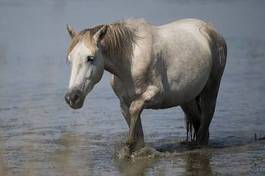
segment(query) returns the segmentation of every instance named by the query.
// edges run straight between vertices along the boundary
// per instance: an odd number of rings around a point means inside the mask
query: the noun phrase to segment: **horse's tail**
[[[213,25],[209,23],[205,23],[200,29],[201,33],[208,39],[213,56],[214,59],[218,59],[218,62],[213,61],[214,63],[219,65],[218,70],[215,70],[222,74],[224,70],[226,64],[227,52],[227,45],[225,40],[222,35],[217,32]]]

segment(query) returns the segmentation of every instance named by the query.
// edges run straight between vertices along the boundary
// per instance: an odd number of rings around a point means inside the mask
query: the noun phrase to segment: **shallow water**
[[[254,1],[248,0],[217,1],[203,0],[176,1],[172,0],[163,1],[159,0],[129,1],[116,0],[112,1],[80,0],[75,1],[65,0],[17,1],[11,0],[0,0],[0,175],[104,175],[265,175],[265,141],[254,141],[254,133],[264,135],[265,131],[264,115],[265,100],[264,96],[265,84],[265,25],[264,21],[265,13],[265,2],[261,0]],[[126,138],[127,128],[119,109],[119,103],[109,85],[109,73],[105,74],[102,80],[94,89],[87,98],[84,108],[77,111],[71,110],[66,104],[63,97],[67,87],[69,76],[69,67],[66,63],[66,49],[68,45],[69,39],[65,29],[65,24],[71,24],[79,29],[101,23],[109,23],[116,20],[125,19],[130,17],[142,17],[155,24],[162,24],[177,19],[187,17],[195,17],[211,21],[226,38],[228,45],[228,61],[222,82],[215,115],[210,129],[211,135],[209,148],[192,150],[180,144],[186,134],[183,115],[179,108],[158,111],[148,110],[144,111],[142,118],[147,145],[162,152],[163,156],[152,158],[145,158],[128,161],[115,159],[115,154],[121,147]]]

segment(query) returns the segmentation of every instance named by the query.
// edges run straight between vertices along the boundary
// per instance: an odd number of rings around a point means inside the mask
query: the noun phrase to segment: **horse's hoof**
[[[200,146],[207,146],[208,144],[208,139],[209,138],[205,139],[198,138],[196,141],[197,145]]]

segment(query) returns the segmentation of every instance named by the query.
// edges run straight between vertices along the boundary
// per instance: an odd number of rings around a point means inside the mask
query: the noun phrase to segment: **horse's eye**
[[[93,62],[94,60],[94,56],[87,56],[86,60],[87,58],[87,62]]]

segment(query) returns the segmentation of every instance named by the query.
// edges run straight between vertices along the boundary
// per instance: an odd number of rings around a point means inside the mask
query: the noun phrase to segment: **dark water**
[[[261,0],[224,0],[220,1],[200,0],[165,0],[124,1],[120,0],[109,1],[105,0],[78,0],[74,1],[66,0],[42,0],[38,1],[28,0],[0,0],[0,175],[17,175],[21,176],[34,175],[67,175],[71,176],[76,175],[177,175],[265,175],[265,141],[254,141],[254,134],[265,135],[265,108],[265,71],[265,2]],[[119,150],[126,138],[127,128],[119,109],[119,103],[108,84],[110,75],[106,73],[101,81],[87,98],[84,108],[77,111],[71,110],[64,101],[63,97],[67,87],[69,76],[69,68],[65,60],[69,38],[65,28],[65,24],[71,24],[79,29],[102,23],[109,23],[116,20],[125,19],[131,17],[142,17],[155,24],[162,24],[176,19],[188,17],[195,17],[210,21],[214,24],[225,37],[228,44],[228,61],[221,87],[215,116],[211,126],[211,138],[209,148],[190,150],[179,144],[185,137],[185,130],[183,114],[178,107],[160,111],[144,111],[142,120],[147,144],[152,147],[162,152],[163,156],[158,158],[145,158],[128,161],[114,159],[115,153]]]

